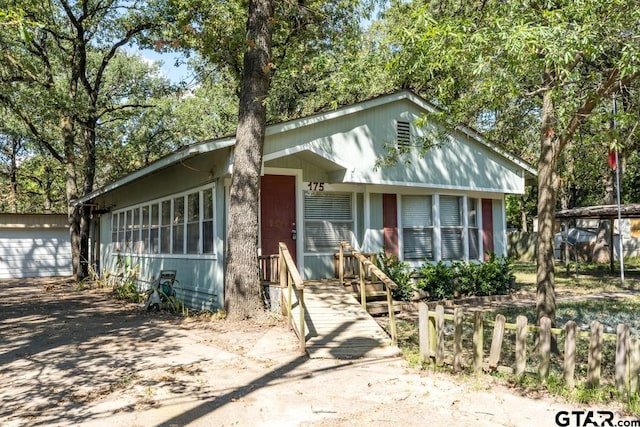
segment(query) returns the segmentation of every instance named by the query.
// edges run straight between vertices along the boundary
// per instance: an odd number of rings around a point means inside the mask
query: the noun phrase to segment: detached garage
[[[67,276],[72,274],[71,248],[68,224],[66,215],[49,214],[0,214],[0,279],[57,276]]]

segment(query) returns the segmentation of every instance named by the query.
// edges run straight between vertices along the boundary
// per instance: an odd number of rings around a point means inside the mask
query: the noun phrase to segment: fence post
[[[436,305],[436,327],[437,331],[436,344],[436,365],[440,365],[444,364],[444,306],[440,305]]]
[[[565,329],[565,342],[564,353],[563,376],[566,385],[569,389],[573,389],[575,386],[575,381],[574,376],[575,372],[576,350],[576,343],[577,325],[573,320],[566,322]]]
[[[435,359],[436,350],[437,346],[436,341],[437,332],[436,327],[436,320],[435,316],[428,316],[428,332],[429,342],[428,342],[430,354]]]
[[[304,294],[304,290],[300,288],[299,293],[298,301],[299,311],[299,331],[300,335],[299,340],[299,350],[302,354],[306,352],[306,343],[305,320],[305,309]]]
[[[473,350],[473,361],[474,371],[478,372],[482,370],[483,352],[483,313],[480,311],[476,311],[474,314]]]
[[[345,242],[340,242],[340,246],[338,262],[338,269],[340,285],[344,285],[344,247],[343,243]]]
[[[629,348],[629,326],[624,324],[618,324],[617,328],[616,341],[615,372],[615,377],[616,389],[619,395],[623,395],[629,389],[628,372]]]
[[[499,363],[501,350],[504,334],[505,325],[506,319],[502,314],[498,314],[495,320],[490,350],[489,361],[489,367],[492,369],[496,369]]]
[[[429,315],[427,303],[421,302],[419,304],[419,344],[420,360],[423,362],[430,362],[430,344],[429,329]]]
[[[281,292],[282,295],[285,295],[285,287],[287,292],[287,299],[285,307],[287,311],[287,317],[290,325],[292,321],[291,317],[292,301],[292,294],[291,289],[288,285],[288,276],[287,271],[286,264],[284,260],[283,252],[281,247],[279,247],[279,276]]]
[[[519,315],[516,320],[516,333],[515,368],[515,374],[517,378],[523,375],[526,369],[526,347],[528,331],[527,327],[528,321],[525,316]]]
[[[363,262],[358,258],[359,274],[359,281],[361,301],[361,305],[364,310],[367,311],[366,286],[365,288],[365,266]]]
[[[638,393],[639,389],[640,361],[640,339],[631,339],[630,344],[630,394]]]
[[[550,363],[551,343],[551,320],[544,316],[540,321],[539,348],[539,355],[540,359],[539,372],[540,379],[545,382],[548,376]]]
[[[454,311],[454,354],[453,365],[454,371],[460,371],[462,368],[462,343],[463,321],[463,313],[462,309],[458,307]]]
[[[392,290],[385,284],[386,291],[387,295],[387,304],[389,308],[388,318],[389,320],[389,327],[391,335],[393,345],[396,346],[397,344],[397,330],[395,318],[395,314],[393,302]]]
[[[588,373],[587,382],[590,387],[597,387],[599,384],[601,373],[603,325],[596,321],[591,321],[591,332],[588,357]]]

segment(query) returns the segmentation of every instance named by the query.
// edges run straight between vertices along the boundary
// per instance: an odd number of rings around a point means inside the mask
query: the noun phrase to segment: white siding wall
[[[72,274],[71,261],[71,249],[69,233],[65,228],[26,228],[22,229],[6,229],[0,230],[0,279],[11,278],[45,277],[50,276],[67,276]]]

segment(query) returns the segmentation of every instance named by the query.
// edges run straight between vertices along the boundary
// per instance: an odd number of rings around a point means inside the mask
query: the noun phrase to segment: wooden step
[[[367,301],[372,300],[370,301],[386,300],[387,295],[386,291],[367,291],[366,293],[366,297]],[[359,300],[361,299],[361,295],[360,292],[353,292],[354,297]]]
[[[384,314],[388,314],[388,305],[386,301],[373,301],[367,303],[367,311],[372,315]],[[393,301],[393,305],[394,313],[402,312],[403,303],[400,301]]]
[[[380,282],[365,282],[365,289],[366,293],[373,292],[385,291],[384,283]],[[355,293],[360,293],[360,286],[359,282],[352,282],[346,285],[348,289]]]

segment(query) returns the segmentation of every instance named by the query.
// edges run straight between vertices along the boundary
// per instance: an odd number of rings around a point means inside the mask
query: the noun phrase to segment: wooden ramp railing
[[[323,281],[310,282],[308,288],[303,281],[285,243],[279,243],[279,254],[259,257],[261,269],[261,280],[263,285],[280,288],[280,308],[287,317],[290,325],[299,339],[299,351],[304,353],[309,352],[311,357],[357,358],[362,357],[387,357],[397,355],[397,337],[393,309],[390,314],[390,329],[391,341],[387,334],[366,311],[366,297],[362,307],[340,283]],[[372,275],[384,282],[388,291],[388,299],[391,300],[391,289],[396,286],[389,278],[365,257],[356,252],[348,245],[345,250],[352,252],[358,263],[361,271],[366,272],[366,277]]]
[[[341,284],[344,284],[345,276],[345,252],[349,252],[351,256],[357,260],[357,268],[360,292],[360,302],[365,311],[367,310],[366,280],[372,281],[376,278],[383,283],[386,292],[389,320],[389,325],[390,333],[393,345],[397,345],[397,335],[392,291],[399,286],[392,280],[379,268],[372,262],[371,257],[366,256],[357,251],[349,244],[341,241],[338,262],[338,275]]]
[[[299,351],[303,353],[306,352],[305,317],[306,306],[304,300],[304,285],[296,266],[285,243],[279,242],[279,278],[280,286],[283,291],[282,298],[290,326],[295,332],[299,339]],[[293,310],[297,307],[298,320],[293,317]]]

